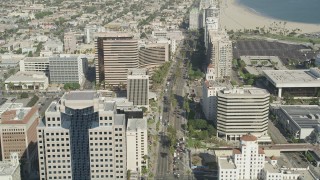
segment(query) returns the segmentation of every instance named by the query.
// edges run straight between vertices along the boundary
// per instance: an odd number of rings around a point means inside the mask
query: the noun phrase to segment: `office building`
[[[231,69],[233,53],[232,52],[232,43],[225,31],[210,31],[209,34],[209,41],[207,55],[209,63],[211,63],[214,69],[214,80],[223,80],[221,79],[229,80],[231,75]]]
[[[156,43],[152,44],[149,44],[141,46],[139,50],[139,67],[148,69],[149,73],[152,74],[153,74],[154,70],[156,69],[166,62],[168,62],[170,54],[169,45],[168,43]]]
[[[258,137],[260,142],[270,140],[267,133],[268,127],[269,101],[269,94],[266,90],[258,88],[252,87],[246,87],[242,88],[225,89],[217,93],[218,98],[217,101],[217,136],[222,137],[227,140],[239,140],[240,137],[245,134],[250,133]]]
[[[138,68],[139,64],[138,57],[138,40],[134,39],[133,35],[122,33],[117,33],[108,32],[96,34],[97,37],[95,42],[96,54],[95,58],[96,60],[96,83],[102,84],[104,86],[108,85],[113,86],[126,85],[127,79],[128,69],[133,68]]]
[[[206,24],[206,20],[212,18],[217,19],[219,23],[220,18],[219,17],[219,13],[220,9],[215,5],[210,5],[210,6],[204,9],[203,9],[202,13],[202,17],[201,20],[202,18],[201,25],[203,26],[200,26],[205,28]]]
[[[127,170],[126,165],[127,164],[126,155],[125,114],[117,114],[117,106],[115,101],[108,101],[100,92],[90,91],[72,91],[64,94],[59,101],[52,102],[45,113],[45,121],[40,123],[37,129],[38,137],[38,145],[39,167],[40,180],[45,179],[61,179],[92,180],[101,179],[105,180],[122,179],[126,179]]]
[[[127,144],[127,169],[131,171],[131,178],[136,179],[138,179],[140,175],[141,177],[141,172],[142,168],[148,168],[147,158],[148,156],[148,140],[147,129],[147,120],[142,118],[140,119],[128,119],[127,132],[126,130]]]
[[[44,72],[49,78],[49,58],[47,57],[27,57],[23,59],[21,59],[19,64],[20,66],[20,71],[29,71]]]
[[[20,167],[27,173],[32,169],[33,169],[32,164],[37,161],[37,136],[36,129],[38,125],[39,117],[38,111],[36,107],[31,108],[12,108],[8,109],[1,114],[0,132],[1,154],[1,160],[10,160],[12,151],[18,153],[19,159],[23,161],[24,167]]]
[[[64,51],[67,53],[74,53],[77,49],[77,40],[76,36],[74,32],[68,32],[64,34]]]
[[[130,69],[128,70],[127,85],[127,97],[130,102],[133,102],[133,105],[142,106],[148,106],[149,104],[149,77],[148,73],[146,69]]]
[[[259,147],[257,139],[254,135],[249,134],[243,135],[240,139],[240,148],[234,148],[231,156],[227,155],[217,157],[218,163],[218,174],[219,180],[241,180],[250,179],[273,180],[300,179],[301,178],[300,174],[304,174],[305,179],[314,179],[308,172],[298,168],[294,171],[292,171],[286,167],[282,166],[281,168],[277,163],[277,158],[274,156],[268,157],[265,152],[263,148]]]
[[[3,180],[21,180],[20,169],[19,159],[18,154],[17,152],[11,152],[10,155],[10,161],[0,161],[0,179]]]
[[[6,80],[5,81],[5,89],[8,90],[28,90],[32,91],[35,90],[45,90],[48,88],[49,82],[48,77],[42,72],[28,71],[22,72],[24,71],[18,71],[17,73],[11,76]]]
[[[196,30],[200,28],[200,17],[199,10],[197,8],[193,8],[190,12],[189,17],[189,29],[192,30]]]
[[[88,61],[86,57],[79,55],[75,56],[69,55],[61,55],[57,56],[54,56],[49,58],[49,62],[50,82],[53,83],[78,83],[81,85],[84,83],[85,79],[85,75],[87,71],[88,67]]]
[[[210,38],[210,32],[212,31],[216,33],[218,33],[220,24],[219,23],[219,19],[214,17],[209,17],[205,19],[204,32],[204,40],[206,49],[208,50],[209,46]]]

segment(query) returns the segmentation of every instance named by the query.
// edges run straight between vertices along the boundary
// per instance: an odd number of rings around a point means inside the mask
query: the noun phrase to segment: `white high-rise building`
[[[21,180],[20,168],[19,157],[19,153],[15,152],[11,152],[10,155],[10,161],[6,160],[4,161],[0,161],[0,171],[1,169],[0,178],[2,180]]]
[[[233,58],[232,49],[232,42],[229,38],[225,31],[210,31],[209,34],[209,40],[207,52],[207,56],[209,61],[212,65],[214,69],[215,73],[214,80],[230,79],[231,74],[232,56]]]
[[[127,162],[126,155],[125,114],[117,114],[116,102],[107,100],[101,93],[93,91],[73,91],[65,93],[59,101],[52,102],[45,113],[45,120],[39,124],[37,129],[38,143],[39,170],[40,180],[55,179],[95,180],[100,179],[106,180],[121,179],[126,179],[127,170],[126,166]]]
[[[258,137],[260,141],[270,141],[267,134],[268,126],[269,104],[269,93],[264,89],[257,88],[253,87],[246,87],[242,88],[225,89],[217,93],[217,136],[225,138],[227,140],[238,140],[241,136],[245,134],[250,133]]]
[[[127,148],[127,169],[131,171],[131,178],[136,179],[138,179],[141,174],[141,173],[142,168],[147,168],[148,146],[147,148],[148,144],[147,138],[148,140],[147,129],[147,120],[142,118],[140,119],[128,119],[127,129],[126,133],[127,143],[128,150]]]
[[[193,8],[190,12],[189,17],[189,29],[192,30],[196,30],[200,28],[200,17],[199,10],[197,8]]]
[[[211,31],[216,32],[218,32],[219,28],[219,19],[215,17],[209,17],[204,20],[205,24],[204,22],[204,40],[206,49],[208,49],[208,45],[210,40],[209,41],[210,37],[210,33]]]
[[[227,88],[228,85],[224,83],[221,83],[217,81],[214,81],[215,78],[214,69],[212,65],[213,64],[209,64],[206,74],[206,79],[203,84],[202,93],[202,105],[203,111],[205,115],[207,120],[213,121],[216,126],[217,120],[216,122],[217,104],[217,93],[222,90],[226,88]]]
[[[226,155],[218,156],[218,174],[219,180],[244,180],[248,179],[271,180],[275,180],[300,179],[300,173],[303,173],[304,179],[316,179],[313,177],[306,174],[310,173],[297,170],[293,171],[283,166],[281,168],[277,163],[277,159],[275,156],[267,157],[265,150],[258,145],[258,140],[256,136],[249,134],[245,134],[240,139],[240,148],[236,148],[231,151],[232,156],[224,156]],[[228,154],[231,152],[226,152],[223,154]]]
[[[218,165],[219,179],[222,180],[246,179],[260,179],[265,162],[265,154],[262,148],[259,148],[256,137],[252,135],[248,134],[249,135],[243,135],[240,140],[240,149],[233,149],[233,157],[224,158],[220,157],[218,160]]]

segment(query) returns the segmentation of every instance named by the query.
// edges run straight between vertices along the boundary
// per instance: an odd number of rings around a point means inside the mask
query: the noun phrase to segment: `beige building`
[[[9,109],[1,114],[0,132],[1,154],[1,160],[10,160],[11,152],[17,152],[19,155],[19,159],[24,161],[24,167],[22,167],[24,173],[29,173],[33,162],[36,161],[37,155],[37,137],[36,128],[39,122],[39,116],[37,108],[33,107],[34,108],[23,108]]]
[[[76,51],[77,47],[77,40],[74,32],[68,32],[64,34],[64,51],[67,53],[74,53]]]
[[[154,70],[159,67],[166,62],[170,61],[169,60],[170,54],[169,44],[167,43],[156,43],[154,44],[148,44],[140,47],[139,52],[139,67],[148,69],[149,73],[152,74],[153,74]]]
[[[227,140],[239,140],[241,136],[245,134],[250,133],[258,137],[259,141],[271,141],[267,133],[268,127],[269,103],[269,93],[264,89],[257,88],[253,87],[246,87],[242,88],[225,89],[217,93],[217,136],[225,138]]]
[[[147,106],[148,108],[149,102],[149,78],[148,71],[145,69],[129,69],[128,71],[127,84],[127,97],[130,102],[133,102],[133,105],[142,106]]]
[[[18,153],[16,152],[12,152],[10,155],[10,160],[8,161],[9,160],[4,161],[0,161],[0,179],[3,180],[21,180],[20,170],[19,157]]]
[[[209,38],[207,54],[208,59],[209,63],[211,63],[214,69],[214,80],[226,79],[230,79],[231,74],[232,56],[233,58],[232,49],[232,42],[225,31],[209,31]]]
[[[17,73],[11,76],[6,80],[5,81],[5,89],[8,90],[44,90],[48,88],[49,82],[48,78],[45,74],[44,72],[28,71],[22,72],[24,71],[18,71]]]
[[[148,150],[148,143],[147,138],[148,140],[147,129],[147,120],[142,118],[140,119],[128,119],[127,132],[126,130],[127,144],[127,169],[131,171],[131,179],[137,179],[140,177],[142,168],[147,168],[148,162],[147,164]]]
[[[96,53],[95,57],[96,61],[96,83],[102,84],[103,86],[112,85],[110,86],[126,85],[127,81],[127,77],[128,69],[133,68],[138,68],[139,64],[138,57],[138,42],[132,35],[124,33],[107,32],[105,33],[98,33],[96,36],[95,45]]]
[[[107,100],[100,92],[90,91],[72,91],[64,94],[59,101],[52,102],[45,113],[45,122],[40,124],[37,129],[38,135],[38,151],[40,172],[40,179],[63,179],[90,180],[102,179],[106,180],[121,179],[126,179],[126,165],[127,161],[126,156],[125,114],[117,114],[116,102]]]

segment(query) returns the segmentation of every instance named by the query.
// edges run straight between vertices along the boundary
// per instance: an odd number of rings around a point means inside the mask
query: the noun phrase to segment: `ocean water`
[[[285,21],[289,21],[300,22],[305,23],[320,24],[320,0],[236,0],[241,4],[262,15],[281,20]]]

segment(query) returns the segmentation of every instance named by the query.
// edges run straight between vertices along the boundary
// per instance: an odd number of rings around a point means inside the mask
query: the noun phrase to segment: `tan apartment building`
[[[133,35],[125,33],[107,32],[96,34],[95,45],[96,52],[95,56],[96,62],[96,83],[101,84],[105,86],[109,85],[112,86],[127,85],[127,77],[128,69],[133,68],[138,68],[139,64],[138,59],[138,40],[134,39]]]
[[[77,48],[77,40],[74,32],[68,32],[64,34],[64,51],[67,53],[74,53],[75,50],[76,52]]]
[[[25,166],[21,168],[26,173],[30,172],[31,164],[36,160],[37,154],[37,137],[36,128],[39,122],[39,116],[37,108],[33,107],[34,108],[24,108],[10,109],[1,114],[1,120],[0,130],[1,156],[1,160],[10,160],[11,153],[15,152],[19,154],[19,158],[24,161]]]

